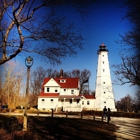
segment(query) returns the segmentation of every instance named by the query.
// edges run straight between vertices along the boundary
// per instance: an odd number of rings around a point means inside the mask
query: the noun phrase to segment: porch
[[[73,112],[81,112],[82,110],[82,108],[80,100],[81,100],[80,96],[60,96],[58,102],[58,107],[61,108],[61,111],[65,111],[66,113],[66,111]]]
[[[78,106],[69,106],[63,107],[63,111],[64,111],[67,112],[65,111],[72,112],[81,112],[82,110],[82,109],[81,105],[76,105]]]

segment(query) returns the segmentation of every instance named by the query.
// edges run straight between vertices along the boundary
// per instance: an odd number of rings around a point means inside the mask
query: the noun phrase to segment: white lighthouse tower
[[[95,101],[95,110],[103,110],[104,106],[106,106],[106,107],[111,109],[111,111],[116,111],[115,106],[113,90],[112,85],[110,73],[110,71],[108,57],[108,50],[107,50],[105,45],[104,44],[100,44],[102,45],[98,47],[100,47],[98,51],[98,63],[97,72],[96,83],[95,98],[96,98]]]

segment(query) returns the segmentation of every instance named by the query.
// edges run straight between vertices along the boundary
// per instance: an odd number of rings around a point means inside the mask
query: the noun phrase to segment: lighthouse
[[[114,96],[112,84],[110,72],[108,57],[108,50],[107,50],[105,45],[103,44],[102,43],[99,47],[99,50],[97,51],[98,57],[97,73],[96,80],[95,99],[96,97],[95,102],[95,110],[103,110],[104,107],[106,106],[106,107],[111,109],[111,111],[116,111],[115,106]]]

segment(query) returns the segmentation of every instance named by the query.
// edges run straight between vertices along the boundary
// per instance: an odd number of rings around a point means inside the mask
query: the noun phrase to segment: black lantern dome
[[[105,44],[102,43],[99,47],[101,48],[98,50],[98,53],[104,51],[108,52],[108,50],[106,48]]]

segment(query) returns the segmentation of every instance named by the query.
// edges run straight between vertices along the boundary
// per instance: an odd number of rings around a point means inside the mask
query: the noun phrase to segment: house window
[[[106,93],[105,91],[104,94]]]
[[[90,105],[90,103],[91,102],[87,101],[87,105]]]
[[[103,102],[106,103],[106,101]]]
[[[71,98],[69,102],[70,102],[71,105],[72,103],[72,99]]]
[[[63,90],[66,91],[66,89]]]
[[[50,99],[51,102],[53,102],[53,99]]]
[[[71,94],[74,94],[74,90],[71,90]]]
[[[56,93],[58,90],[55,90]]]
[[[77,100],[77,104],[78,104],[80,100],[78,98]]]
[[[65,83],[67,81],[63,79],[59,81],[61,82],[59,83]]]
[[[49,92],[49,86],[47,89],[47,92]]]
[[[42,101],[45,101],[45,99],[42,99]]]
[[[84,105],[84,101],[82,101],[82,105]]]

